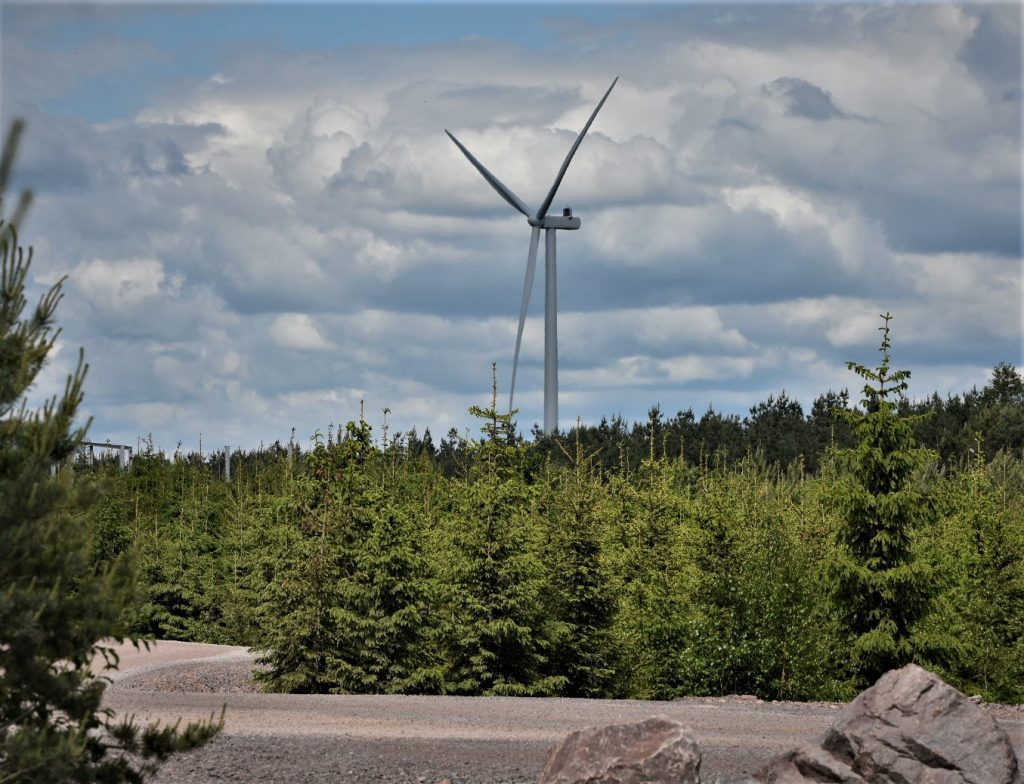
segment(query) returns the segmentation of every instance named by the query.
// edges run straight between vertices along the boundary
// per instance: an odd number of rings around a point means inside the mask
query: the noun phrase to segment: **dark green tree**
[[[845,389],[837,393],[831,390],[817,397],[813,402],[808,420],[810,447],[807,456],[807,468],[810,473],[817,473],[830,447],[847,448],[853,446],[854,442],[850,425],[841,412],[849,409],[849,392]]]
[[[702,469],[695,501],[696,540],[694,550],[700,577],[686,647],[678,669],[686,678],[681,684],[682,694],[748,693],[772,699],[810,699],[814,695],[835,695],[829,672],[829,651],[835,639],[829,617],[827,592],[822,589],[820,557],[827,547],[809,524],[799,499],[806,480],[787,481],[777,465],[769,466],[756,454],[729,468]]]
[[[646,458],[627,478],[621,474],[611,478],[606,489],[608,522],[606,549],[613,564],[618,611],[613,632],[626,667],[621,670],[617,696],[645,699],[666,699],[674,697],[685,675],[681,670],[679,656],[685,644],[686,624],[698,576],[692,561],[692,501],[689,492],[680,488],[680,473],[689,473],[681,461],[671,461],[663,456]]]
[[[523,480],[524,446],[510,443],[514,436],[512,421],[515,412],[499,413],[494,382],[490,408],[471,407],[470,413],[482,420],[483,441],[471,444],[472,467],[469,479],[455,499],[448,520],[447,585],[450,616],[445,633],[449,672],[447,678],[451,692],[514,696],[540,696],[560,693],[566,678],[548,674],[549,657],[558,632],[554,621],[545,614],[542,596],[549,579],[539,556],[541,530],[536,521],[534,490]]]
[[[336,658],[334,662],[341,691],[369,693],[437,693],[443,690],[443,672],[431,638],[431,619],[429,611],[430,581],[426,561],[414,536],[410,518],[405,510],[387,498],[375,503],[371,529],[356,556],[355,573],[343,583],[341,606],[337,612],[339,634],[348,642],[341,649],[351,652],[348,659]]]
[[[699,421],[697,430],[700,441],[700,461],[707,463],[721,458],[731,462],[742,458],[746,451],[747,443],[742,424],[738,416],[720,414],[709,408]]]
[[[0,549],[0,751],[0,782],[138,782],[174,751],[199,745],[219,731],[220,723],[189,724],[185,729],[136,725],[131,719],[119,720],[100,706],[106,682],[94,672],[117,662],[112,648],[104,640],[126,638],[125,611],[134,600],[133,566],[125,557],[115,558],[103,569],[93,569],[90,512],[98,495],[95,483],[72,480],[70,470],[51,471],[69,459],[85,436],[86,426],[75,426],[86,370],[82,355],[63,392],[34,409],[27,398],[57,339],[55,312],[62,295],[60,281],[48,290],[27,317],[25,289],[32,253],[18,246],[16,228],[0,220]],[[21,128],[16,123],[0,159],[0,206]],[[20,220],[29,197],[23,197],[14,218]]]
[[[907,388],[910,371],[891,369],[890,313],[882,316],[881,366],[873,370],[852,361],[847,366],[865,380],[863,410],[845,413],[858,442],[853,448],[836,451],[836,461],[843,469],[832,499],[841,521],[835,559],[832,564],[835,603],[851,644],[852,665],[861,684],[871,683],[887,670],[914,661],[926,661],[938,652],[923,638],[915,634],[915,625],[923,618],[937,589],[931,566],[915,556],[913,546],[914,532],[929,521],[933,508],[915,475],[935,454],[916,446],[910,422],[896,413],[896,401]]]
[[[563,631],[552,658],[553,670],[566,678],[564,695],[574,697],[602,697],[610,691],[617,663],[617,648],[612,630],[616,606],[607,561],[602,552],[600,506],[602,491],[600,479],[593,467],[594,455],[585,452],[580,438],[581,428],[577,425],[574,452],[566,455],[572,465],[550,474],[544,490],[549,535],[544,558],[552,575],[552,590],[549,596],[550,612],[560,622]]]
[[[961,689],[982,694],[987,700],[1014,703],[1024,702],[1024,504],[1020,489],[1024,487],[1024,465],[1004,452],[987,464],[982,444],[977,442],[972,465],[946,479],[945,501],[951,506],[946,522],[946,531],[956,537],[950,569],[957,578],[948,598],[953,617],[951,625],[960,644],[958,660],[951,674]]]
[[[291,508],[276,533],[277,556],[260,609],[265,630],[260,661],[268,668],[256,675],[270,690],[297,693],[325,693],[345,690],[338,662],[352,661],[358,653],[356,639],[339,625],[345,612],[344,594],[355,570],[353,542],[359,540],[368,530],[368,511],[361,502],[367,487],[365,464],[373,449],[369,425],[350,423],[347,437],[329,447],[318,430],[314,435],[314,445],[290,486]]]
[[[270,565],[266,599],[261,610],[265,631],[261,645],[267,649],[261,660],[270,668],[258,676],[273,690],[326,693],[438,692],[444,682],[437,656],[432,653],[428,607],[430,574],[407,511],[393,496],[403,470],[404,446],[393,441],[376,448],[367,422],[349,422],[336,441],[315,436],[315,445],[304,461],[304,470],[294,483],[294,506],[280,532],[278,565]]]
[[[993,368],[990,380],[980,395],[981,406],[968,424],[968,429],[975,438],[982,437],[987,450],[992,457],[1000,451],[1006,451],[1020,455],[1024,449],[1024,380],[1013,365],[1003,362]]]
[[[787,396],[784,389],[777,398],[770,395],[767,401],[761,402],[750,409],[750,416],[745,422],[748,441],[752,450],[762,453],[767,463],[786,467],[799,457],[806,456],[810,450],[809,430],[800,402]]]

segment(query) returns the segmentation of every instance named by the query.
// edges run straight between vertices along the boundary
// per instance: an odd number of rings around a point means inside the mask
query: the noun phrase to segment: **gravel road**
[[[120,645],[120,667],[107,690],[104,704],[122,714],[134,714],[141,720],[204,719],[227,705],[225,731],[205,748],[173,758],[154,780],[160,784],[192,782],[312,783],[405,782],[420,784],[521,784],[536,782],[551,744],[573,730],[591,725],[638,720],[659,714],[687,723],[699,740],[704,754],[702,772],[716,774],[751,772],[773,755],[822,734],[841,706],[837,704],[764,702],[749,697],[693,698],[670,702],[604,700],[393,696],[324,696],[260,694],[251,683],[252,656],[245,648],[164,641],[143,652]],[[1019,757],[1024,759],[1024,710],[1020,707],[986,706],[1010,734]]]

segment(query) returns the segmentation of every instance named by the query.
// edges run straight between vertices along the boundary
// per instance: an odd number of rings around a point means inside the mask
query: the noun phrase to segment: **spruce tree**
[[[732,468],[701,469],[694,501],[696,530],[693,552],[700,572],[684,654],[679,663],[682,693],[701,694],[745,693],[769,699],[811,699],[834,690],[829,668],[833,626],[827,593],[822,587],[820,560],[827,546],[803,517],[815,517],[811,498],[800,499],[807,489],[803,480],[787,481],[778,466],[767,466],[759,455],[747,457]]]
[[[785,468],[800,457],[806,457],[810,450],[810,429],[804,416],[801,404],[788,396],[783,389],[778,397],[770,395],[766,401],[759,403],[750,409],[750,417],[744,421],[749,448],[763,454],[766,462]]]
[[[545,615],[541,599],[548,580],[538,555],[540,529],[536,522],[533,489],[523,480],[524,447],[511,444],[514,412],[499,413],[494,382],[490,408],[472,407],[469,412],[483,420],[484,440],[469,447],[474,455],[468,483],[462,485],[448,521],[448,602],[451,612],[445,633],[448,661],[447,688],[455,693],[515,696],[540,696],[558,693],[564,686],[566,678],[547,674],[549,658],[556,631],[554,622]]]
[[[338,647],[346,655],[333,657],[332,663],[338,675],[339,691],[359,693],[436,693],[443,690],[443,669],[431,647],[430,630],[428,565],[414,537],[410,518],[407,511],[394,502],[375,493],[371,500],[373,515],[370,531],[355,553],[355,572],[342,583],[341,604],[337,612],[339,632],[344,644]]]
[[[959,578],[950,598],[957,617],[953,624],[962,643],[961,660],[954,672],[962,689],[981,694],[990,701],[1017,703],[1024,701],[1024,506],[1020,492],[1024,485],[1024,465],[1002,452],[986,466],[986,456],[981,443],[977,442],[972,464],[948,479],[947,501],[951,507],[950,528],[960,536],[953,566]]]
[[[852,664],[860,684],[871,683],[888,670],[913,661],[926,661],[932,653],[926,641],[915,633],[915,625],[925,616],[936,588],[932,568],[914,555],[913,540],[915,531],[926,523],[933,512],[931,503],[915,479],[915,474],[934,454],[916,446],[910,419],[897,415],[898,397],[907,389],[910,372],[891,368],[890,313],[882,316],[881,366],[873,370],[852,361],[846,365],[865,381],[862,411],[839,412],[852,424],[857,446],[836,451],[837,462],[844,470],[831,499],[840,518],[837,554],[831,569],[834,579],[834,600],[851,645]]]
[[[124,613],[134,600],[132,564],[121,556],[99,569],[93,568],[90,512],[96,500],[96,486],[88,481],[74,481],[68,468],[50,472],[69,459],[85,436],[86,426],[75,426],[86,370],[82,355],[63,392],[34,409],[27,398],[60,333],[55,327],[55,312],[62,295],[60,282],[51,287],[27,316],[25,291],[32,253],[18,246],[16,226],[0,221],[0,554],[0,749],[0,782],[139,782],[173,751],[201,744],[219,730],[220,723],[189,724],[184,730],[137,725],[130,719],[120,721],[100,706],[106,682],[96,671],[117,660],[107,640],[127,637]],[[0,205],[21,127],[17,123],[0,159]],[[14,217],[19,221],[29,200],[24,196]]]
[[[339,689],[338,674],[331,660],[337,656],[338,635],[339,585],[351,569],[346,543],[350,521],[344,518],[342,496],[332,452],[318,430],[314,435],[314,447],[306,456],[298,476],[294,477],[289,487],[289,506],[271,538],[275,556],[267,574],[268,582],[258,612],[263,621],[264,635],[257,647],[262,651],[258,661],[266,667],[255,675],[269,690],[293,693],[326,693]],[[369,450],[369,434],[362,431],[359,446]]]
[[[606,550],[613,565],[618,610],[613,628],[624,664],[616,695],[640,699],[672,699],[685,674],[679,668],[679,656],[684,646],[688,609],[698,576],[690,555],[689,541],[693,536],[691,495],[680,480],[689,470],[682,462],[654,456],[652,447],[650,454],[631,475],[625,475],[624,468],[607,483],[607,513],[610,520],[606,530]]]
[[[304,471],[293,485],[294,505],[279,535],[280,563],[272,568],[261,615],[265,619],[261,662],[269,667],[257,676],[274,690],[304,693],[385,693],[434,692],[442,690],[441,669],[427,642],[430,621],[424,587],[429,582],[428,565],[420,551],[406,510],[391,495],[397,480],[400,445],[392,442],[380,450],[374,447],[368,422],[349,422],[336,441],[316,435],[314,449],[306,456]]]
[[[1024,448],[1024,379],[1014,366],[1001,361],[993,368],[990,380],[980,394],[979,407],[968,423],[967,431],[976,437],[983,436],[987,451],[992,458],[1001,451],[1020,454]]]
[[[548,599],[551,613],[564,628],[552,659],[553,669],[566,678],[564,694],[571,697],[604,697],[610,691],[617,661],[617,649],[612,631],[616,607],[609,566],[601,544],[601,512],[602,488],[600,479],[593,467],[594,453],[585,453],[581,440],[581,429],[578,423],[575,432],[575,448],[572,454],[562,448],[572,465],[549,475],[545,488],[549,535],[545,558],[552,575],[552,590]]]

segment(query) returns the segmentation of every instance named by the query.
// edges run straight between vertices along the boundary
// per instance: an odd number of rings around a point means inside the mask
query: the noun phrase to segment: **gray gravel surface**
[[[154,780],[159,784],[194,782],[375,782],[516,784],[536,781],[551,745],[573,730],[592,725],[639,720],[661,713],[689,725],[702,745],[704,774],[749,774],[772,756],[818,736],[828,727],[841,704],[764,702],[749,697],[693,698],[671,702],[652,702],[607,700],[260,694],[251,682],[252,656],[243,648],[163,642],[148,652],[125,651],[104,703],[121,714],[134,713],[140,720],[204,719],[227,705],[225,732],[204,748],[172,758]],[[1009,732],[1020,757],[1024,758],[1024,712],[1020,707],[986,706]]]

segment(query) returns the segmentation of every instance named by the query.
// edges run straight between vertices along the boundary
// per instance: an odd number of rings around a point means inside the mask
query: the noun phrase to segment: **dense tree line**
[[[830,447],[848,448],[854,445],[853,432],[844,414],[856,408],[848,390],[825,392],[814,399],[808,412],[784,391],[754,405],[745,417],[717,412],[711,407],[699,417],[691,408],[668,417],[659,405],[651,408],[646,422],[628,422],[620,416],[604,418],[596,425],[581,424],[553,438],[545,437],[536,424],[530,434],[535,456],[565,465],[566,459],[557,442],[579,438],[587,451],[596,451],[599,468],[615,471],[624,462],[634,469],[654,452],[700,464],[707,461],[738,462],[753,453],[759,453],[768,464],[784,468],[801,459],[805,471],[817,473]],[[980,391],[976,388],[944,398],[936,393],[916,401],[902,395],[894,402],[900,415],[909,419],[915,440],[921,447],[935,451],[943,464],[958,464],[971,459],[980,437],[990,458],[1002,450],[1020,455],[1024,449],[1024,382],[1014,366],[1002,361],[993,368],[989,381]],[[410,453],[429,455],[441,472],[450,477],[458,475],[472,456],[463,449],[464,438],[453,428],[437,447],[429,430],[421,437],[415,430],[401,437]]]
[[[948,433],[974,433],[970,451],[955,459],[919,436],[939,415],[902,399],[907,373],[890,369],[887,319],[881,367],[850,366],[866,382],[861,400],[851,405],[846,393],[821,398],[808,418],[785,396],[756,407],[747,423],[715,416],[704,432],[739,433],[735,442],[682,437],[679,423],[700,428],[706,419],[652,417],[645,427],[583,426],[557,438],[527,441],[518,435],[511,415],[492,404],[472,410],[482,424],[479,438],[449,436],[435,449],[426,434],[376,440],[366,421],[315,434],[306,452],[289,447],[232,456],[232,481],[224,481],[219,457],[175,459],[146,448],[125,473],[111,461],[75,468],[82,477],[100,475],[109,487],[96,519],[93,557],[97,568],[126,551],[138,558],[145,595],[132,616],[136,630],[161,637],[254,645],[263,652],[265,688],[295,692],[498,694],[671,698],[686,694],[752,693],[766,698],[825,699],[848,697],[888,666],[911,659],[938,670],[958,687],[994,700],[1024,702],[1024,459],[1011,434],[1022,411],[1020,379],[1010,366],[998,366],[986,389],[950,399]],[[790,436],[817,451],[778,444]]]

